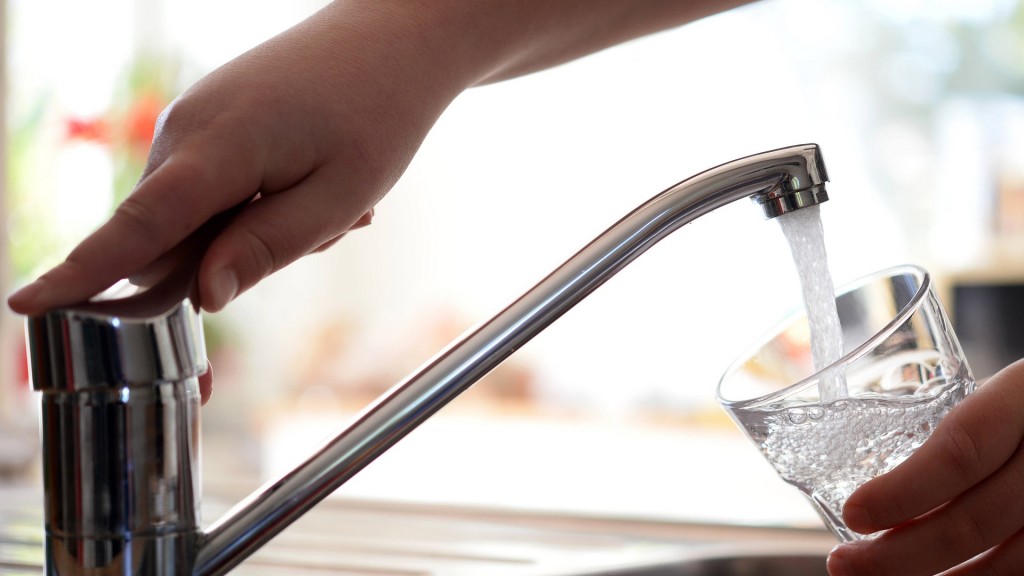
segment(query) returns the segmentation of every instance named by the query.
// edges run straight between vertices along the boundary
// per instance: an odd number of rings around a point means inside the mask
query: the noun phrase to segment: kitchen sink
[[[337,497],[327,499],[232,571],[233,576],[301,575],[306,576],[811,576],[825,576],[825,554],[836,542],[824,529],[762,528],[542,514],[533,512],[373,501]],[[41,493],[34,487],[0,487],[0,573],[21,576],[43,572]],[[222,513],[229,499],[204,502],[204,518],[213,519]]]
[[[708,557],[690,559],[673,563],[606,572],[593,576],[827,576],[825,565],[825,556],[821,554],[748,555],[740,553],[732,556],[722,556],[712,555]]]

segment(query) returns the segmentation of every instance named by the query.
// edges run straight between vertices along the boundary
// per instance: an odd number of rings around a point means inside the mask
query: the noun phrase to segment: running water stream
[[[801,283],[803,298],[809,324],[814,371],[821,373],[819,381],[819,394],[823,404],[832,402],[848,395],[844,375],[835,369],[821,372],[843,356],[842,331],[836,306],[834,285],[829,270],[825,247],[823,226],[820,215],[820,206],[816,205],[782,215],[777,219],[790,246]]]

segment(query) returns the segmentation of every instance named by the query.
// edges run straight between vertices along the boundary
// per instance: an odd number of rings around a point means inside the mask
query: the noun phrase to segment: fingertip
[[[59,283],[55,283],[51,277],[53,270],[12,293],[8,298],[7,302],[10,309],[16,313],[28,316],[40,315],[56,307],[71,304],[78,301],[72,299],[76,294],[72,291],[77,286],[62,287]]]
[[[913,515],[908,516],[903,507],[904,501],[894,495],[892,486],[889,481],[893,478],[883,475],[869,480],[856,489],[847,499],[843,507],[843,520],[847,527],[860,534],[871,534],[891,528],[904,521],[910,519]]]
[[[206,370],[198,376],[201,404],[206,405],[212,394],[213,380],[213,372],[212,365],[208,361]]]
[[[15,312],[27,315],[36,311],[38,307],[38,303],[42,297],[45,287],[45,283],[40,280],[37,280],[19,289],[9,296],[7,302],[9,307]]]
[[[867,507],[856,502],[847,501],[843,509],[843,520],[849,528],[859,533],[866,534],[876,531],[875,523],[870,511]]]
[[[203,309],[213,312],[223,309],[237,294],[239,290],[239,281],[237,273],[233,269],[225,267],[213,272],[209,281],[201,292],[201,304]]]
[[[852,574],[848,559],[848,555],[851,550],[851,546],[847,544],[842,544],[834,548],[828,555],[826,565],[829,576],[847,576]]]
[[[870,539],[857,540],[844,542],[834,547],[827,557],[826,566],[829,576],[849,576],[855,574],[875,573],[877,566],[872,566],[877,562],[878,550],[873,549],[874,541]]]

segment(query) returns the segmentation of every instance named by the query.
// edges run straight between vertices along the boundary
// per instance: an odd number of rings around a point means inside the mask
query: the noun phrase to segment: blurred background
[[[933,271],[977,376],[986,376],[1023,354],[1024,288],[1024,3],[1018,0],[918,1],[767,0],[520,79],[467,91],[447,110],[394,190],[379,204],[373,225],[275,275],[205,322],[216,378],[215,394],[203,412],[207,480],[255,483],[282,470],[473,325],[489,318],[634,207],[685,177],[734,158],[791,144],[819,142],[829,167],[831,200],[822,210],[832,275],[839,284],[888,266],[913,261]],[[817,522],[808,506],[780,482],[714,403],[718,376],[745,347],[801,301],[795,268],[777,225],[741,202],[685,227],[652,249],[344,488],[352,496],[667,519],[800,524]],[[157,114],[176,95],[212,69],[314,12],[323,0],[216,0],[9,0],[5,2],[4,187],[0,192],[0,292],[7,294],[57,262],[130,192],[144,164]],[[0,316],[0,401],[5,476],[34,478],[36,418],[24,363],[21,320],[4,311]]]

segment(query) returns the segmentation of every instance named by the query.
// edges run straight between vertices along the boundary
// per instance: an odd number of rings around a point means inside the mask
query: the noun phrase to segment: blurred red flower
[[[65,123],[65,137],[70,140],[75,140],[90,141],[102,143],[109,143],[110,139],[110,127],[105,118],[84,119],[80,118],[68,118]]]

